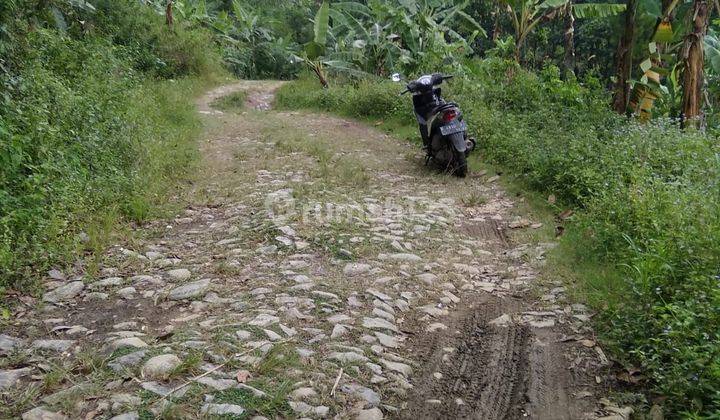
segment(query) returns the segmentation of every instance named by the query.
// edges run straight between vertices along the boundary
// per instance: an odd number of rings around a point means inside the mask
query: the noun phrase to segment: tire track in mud
[[[569,419],[584,418],[595,409],[591,402],[579,401],[567,392],[578,387],[594,387],[587,379],[573,375],[567,367],[569,349],[561,344],[563,335],[558,329],[534,328],[526,323],[516,321],[533,306],[532,297],[528,292],[518,290],[505,295],[483,292],[475,299],[459,307],[446,319],[447,329],[420,333],[410,344],[416,351],[415,357],[424,368],[414,381],[415,387],[410,394],[406,410],[399,416],[404,419],[474,419],[485,420],[530,418],[537,419]],[[463,225],[459,230],[466,235],[484,241],[489,247],[501,251],[505,256],[513,245],[502,225],[495,220],[487,220],[483,222]],[[489,277],[498,276],[497,271],[483,274]]]

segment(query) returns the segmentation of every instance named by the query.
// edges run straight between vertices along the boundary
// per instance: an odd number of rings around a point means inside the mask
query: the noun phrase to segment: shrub
[[[94,2],[98,7],[82,29],[77,21],[60,30],[34,16],[22,15],[29,9],[18,6],[16,13],[2,16],[0,46],[0,182],[0,287],[32,288],[37,275],[53,265],[71,262],[80,250],[94,251],[119,217],[140,221],[148,215],[177,177],[181,177],[196,158],[195,137],[198,133],[198,121],[190,98],[197,88],[217,74],[220,65],[215,52],[203,45],[208,38],[203,31],[180,29],[172,35],[164,27],[161,19],[133,0],[119,2]],[[157,81],[156,77],[176,77],[192,76],[183,80]],[[144,66],[144,62],[165,63],[161,66]]]

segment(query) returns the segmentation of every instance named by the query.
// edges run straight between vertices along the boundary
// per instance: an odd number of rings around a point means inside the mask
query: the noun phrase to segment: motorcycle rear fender
[[[448,136],[447,137],[448,140],[458,152],[462,152],[464,153],[467,149],[467,144],[465,140],[464,132],[458,132],[460,133],[455,133]]]

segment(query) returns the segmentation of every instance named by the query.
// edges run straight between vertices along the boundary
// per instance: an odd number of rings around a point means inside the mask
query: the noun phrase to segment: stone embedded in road
[[[422,260],[423,259],[419,256],[415,254],[409,253],[398,253],[394,254],[390,254],[388,257],[393,260],[399,261],[410,262],[417,262]]]
[[[349,331],[347,327],[344,325],[340,324],[336,324],[333,329],[333,330],[331,334],[331,339],[336,339],[341,337],[345,335]]]
[[[123,284],[123,279],[120,277],[109,277],[90,284],[87,287],[92,290],[97,290],[112,287],[119,286]]]
[[[144,341],[136,337],[128,337],[115,340],[109,343],[106,347],[106,352],[111,353],[119,349],[124,348],[144,348],[148,346]]]
[[[374,289],[367,289],[366,292],[371,295],[385,302],[392,302],[393,298],[390,296]]]
[[[430,304],[417,308],[421,311],[430,315],[434,317],[445,316],[449,314],[448,310],[443,308],[438,308],[436,305]]]
[[[153,381],[148,382],[142,382],[140,385],[143,389],[164,397],[169,396],[177,398],[182,398],[188,390],[190,388],[188,387],[181,388],[174,391],[172,387],[167,387]]]
[[[191,273],[188,269],[183,268],[170,270],[166,273],[171,280],[176,281],[185,281],[191,278]]]
[[[141,350],[117,358],[107,365],[114,371],[118,373],[122,373],[125,369],[129,369],[139,365],[142,360],[146,354],[146,350]]]
[[[274,331],[268,329],[264,329],[266,330],[263,330],[267,337],[272,341],[279,341],[283,339],[284,338]]]
[[[237,338],[242,341],[246,341],[252,338],[253,337],[252,333],[246,330],[237,330],[236,333]]]
[[[348,394],[352,394],[362,399],[369,405],[372,407],[375,407],[379,405],[381,401],[380,397],[378,393],[371,389],[358,384],[345,384],[340,387],[341,391]]]
[[[347,276],[357,276],[361,274],[367,273],[371,268],[370,264],[358,263],[349,263],[344,266],[343,273]]]
[[[428,285],[433,285],[438,279],[438,278],[435,274],[429,273],[423,273],[416,276],[418,280],[419,280]]]
[[[173,370],[182,364],[182,362],[179,357],[173,354],[162,354],[151,358],[143,364],[142,372],[143,376],[153,379],[162,380],[168,379]]]
[[[245,409],[241,406],[232,404],[223,404],[205,403],[201,409],[201,413],[205,415],[216,416],[230,415],[239,416],[245,413]]]
[[[66,276],[60,271],[56,269],[50,269],[47,274],[50,279],[62,281],[66,280]]]
[[[68,418],[64,415],[60,413],[49,411],[45,407],[36,407],[22,415],[22,420],[67,420]]]
[[[286,225],[278,228],[278,230],[284,234],[285,235],[291,237],[296,237],[297,235],[296,231],[291,227]]]
[[[148,275],[137,275],[130,278],[130,280],[135,286],[142,287],[161,287],[165,285],[165,282],[158,278],[154,276]]]
[[[336,314],[327,318],[327,321],[333,324],[344,323],[348,323],[348,322],[353,320],[352,318],[344,314]]]
[[[214,389],[218,391],[222,391],[228,389],[237,385],[237,381],[232,379],[217,379],[207,376],[195,380],[200,383]]]
[[[381,345],[385,347],[394,348],[399,348],[401,344],[400,345],[400,340],[392,336],[376,331],[374,333]]]
[[[363,317],[363,327],[371,329],[384,329],[389,330],[395,332],[399,332],[396,326],[388,321],[384,319],[380,318],[375,318]]]
[[[252,320],[248,324],[253,326],[266,327],[274,324],[279,322],[281,320],[276,316],[265,314],[259,314]]]
[[[321,291],[312,291],[311,293],[319,297],[334,300],[340,300],[339,296],[335,294],[329,292]]]
[[[466,264],[458,263],[454,263],[453,265],[455,269],[462,273],[472,275],[479,275],[480,273],[479,269],[475,267]]]
[[[206,292],[210,285],[210,279],[203,279],[180,286],[174,289],[170,292],[169,297],[172,300],[180,300],[196,298],[202,296]]]
[[[394,315],[381,309],[377,307],[376,306],[373,310],[372,314],[379,317],[387,320],[390,322],[395,322],[395,318]]]
[[[121,298],[128,300],[134,297],[137,292],[137,290],[133,287],[128,287],[120,289],[116,292]]]
[[[406,377],[412,376],[413,371],[412,367],[406,364],[398,362],[394,362],[384,359],[380,359],[380,363],[382,363],[388,370],[400,373]]]
[[[342,363],[349,363],[347,364],[356,363],[363,363],[368,361],[368,358],[360,354],[353,352],[333,352],[327,357],[330,359],[336,360]]]
[[[34,349],[49,350],[59,352],[63,352],[69,349],[75,342],[74,340],[57,340],[47,339],[45,340],[36,340],[30,345]]]
[[[294,400],[304,400],[316,396],[317,392],[313,388],[307,387],[303,387],[297,389],[290,393],[290,398]]]
[[[375,407],[373,408],[360,410],[357,415],[356,420],[383,420],[384,417],[382,412],[379,408]]]
[[[56,303],[66,301],[74,298],[80,294],[85,287],[84,283],[81,281],[75,281],[66,284],[44,294],[43,297],[43,301],[52,303]]]
[[[488,324],[500,327],[506,327],[513,323],[512,319],[509,314],[504,314],[488,322]]]
[[[28,375],[32,372],[32,368],[19,368],[21,369],[5,370],[0,370],[0,390],[2,390],[13,387],[17,382],[21,378]]]
[[[0,334],[0,352],[11,352],[23,342],[20,339],[3,334]]]

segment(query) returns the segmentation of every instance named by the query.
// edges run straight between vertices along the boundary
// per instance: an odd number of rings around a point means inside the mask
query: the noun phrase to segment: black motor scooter
[[[433,161],[442,168],[459,177],[465,177],[467,173],[467,156],[475,148],[476,142],[473,138],[468,138],[467,131],[467,125],[457,104],[453,102],[447,102],[442,98],[440,84],[454,76],[435,73],[431,75],[424,75],[414,81],[408,83],[405,90],[400,94],[412,93],[414,113],[419,124],[419,128],[423,142],[423,147],[426,152],[426,163]],[[400,74],[393,74],[392,81],[401,81]]]

